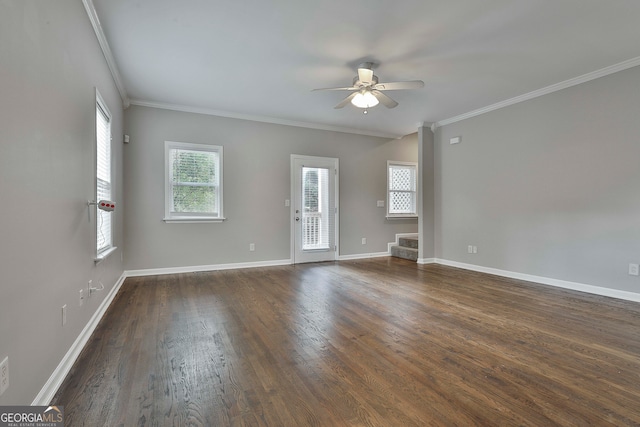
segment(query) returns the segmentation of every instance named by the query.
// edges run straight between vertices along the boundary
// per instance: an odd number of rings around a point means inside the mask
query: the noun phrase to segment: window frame
[[[418,163],[414,162],[396,161],[387,161],[387,178],[386,183],[387,183],[386,206],[386,219],[418,218],[418,193],[419,189],[418,170]],[[391,192],[393,191],[390,187],[390,179],[391,169],[394,167],[404,168],[409,167],[413,168],[415,182],[414,191],[405,191],[413,194],[413,212],[409,213],[391,213]]]
[[[94,127],[95,137],[94,176],[95,180],[94,185],[94,201],[99,202],[98,188],[100,180],[98,166],[100,147],[100,142],[98,131],[98,114],[102,113],[106,118],[108,130],[107,142],[109,150],[108,159],[109,179],[108,183],[109,187],[109,193],[108,200],[115,200],[114,191],[113,168],[114,170],[112,138],[112,125],[113,117],[106,103],[96,87],[95,92],[95,118]],[[99,210],[96,203],[95,226],[95,256],[94,260],[97,263],[103,260],[117,249],[114,243],[114,213]],[[109,240],[106,245],[99,247],[100,225],[100,218],[104,215],[109,215],[110,223]]]
[[[223,146],[206,144],[171,141],[165,141],[165,171],[164,175],[165,187],[165,209],[163,221],[168,223],[175,222],[188,223],[199,222],[221,222],[225,220],[223,206],[223,179],[224,175],[223,170]],[[219,173],[217,189],[218,211],[218,215],[213,215],[209,212],[199,212],[195,213],[185,212],[172,212],[172,207],[173,187],[171,177],[172,167],[171,163],[170,152],[175,149],[188,151],[213,152],[218,154],[218,169]]]

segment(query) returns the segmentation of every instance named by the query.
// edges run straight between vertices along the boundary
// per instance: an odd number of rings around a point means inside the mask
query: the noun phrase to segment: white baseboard
[[[419,258],[416,262],[419,264],[430,264],[437,263],[437,262],[436,258]]]
[[[31,406],[44,406],[49,405],[55,394],[68,374],[95,329],[126,278],[124,272],[104,299],[89,321],[74,342],[43,387],[32,402]]]
[[[609,297],[636,302],[640,302],[640,293],[631,292],[602,287],[550,278],[492,268],[442,259],[435,259],[435,263],[443,265],[465,269],[510,278],[532,282],[573,290]]]
[[[382,257],[386,257],[390,255],[390,253],[388,252],[378,252],[376,253],[355,254],[351,255],[340,255],[335,259],[340,261],[351,260],[370,258]]]
[[[125,271],[124,274],[128,277],[132,277],[156,275],[172,274],[198,272],[209,271],[263,267],[287,265],[293,264],[291,259],[284,259],[282,260],[261,261],[255,262],[231,263],[225,264],[203,265],[180,267],[158,268],[152,269],[130,270]]]

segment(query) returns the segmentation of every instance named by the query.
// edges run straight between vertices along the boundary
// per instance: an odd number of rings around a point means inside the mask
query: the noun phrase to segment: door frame
[[[327,162],[333,162],[335,170],[334,191],[334,205],[336,210],[335,214],[334,235],[334,241],[335,253],[334,260],[338,260],[340,247],[339,244],[339,219],[340,215],[339,194],[339,158],[315,156],[291,154],[290,157],[290,241],[290,259],[292,264],[296,264],[295,249],[295,229],[296,225],[295,216],[295,196],[296,188],[294,162],[297,160],[305,160],[312,161],[317,160]]]

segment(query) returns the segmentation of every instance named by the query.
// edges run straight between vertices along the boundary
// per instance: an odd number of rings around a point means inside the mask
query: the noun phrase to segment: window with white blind
[[[95,201],[106,200],[113,200],[112,187],[112,176],[111,171],[112,167],[111,148],[111,115],[104,101],[96,89],[96,196]],[[113,248],[113,240],[112,233],[113,223],[112,219],[113,213],[96,209],[96,260],[100,259]]]
[[[388,177],[387,217],[393,218],[412,217],[417,217],[417,163],[387,161]]]
[[[219,146],[178,142],[165,141],[165,216],[164,220],[168,222],[177,221],[206,221],[215,222],[224,220],[223,211],[223,193],[222,189],[223,177],[223,147]]]

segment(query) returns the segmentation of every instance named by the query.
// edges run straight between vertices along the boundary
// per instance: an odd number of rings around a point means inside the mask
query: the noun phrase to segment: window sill
[[[94,258],[94,262],[97,264],[101,262],[117,250],[117,247],[114,246],[100,253]]]
[[[386,218],[387,220],[402,219],[418,219],[418,215],[414,215],[409,214],[405,215],[387,215]]]
[[[163,218],[164,223],[220,223],[227,219],[225,218],[213,218],[203,217],[199,218],[195,217],[179,217],[175,218]]]

